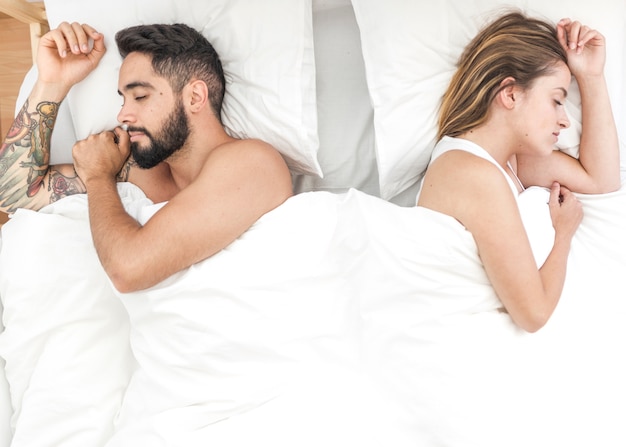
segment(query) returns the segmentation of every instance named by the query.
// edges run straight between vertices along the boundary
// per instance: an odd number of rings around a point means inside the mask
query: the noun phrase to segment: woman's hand
[[[75,84],[81,81],[92,71],[96,68],[106,51],[103,36],[90,26],[83,24],[62,22],[57,28],[46,33],[40,40],[37,57],[37,63],[40,81],[46,84],[57,85],[68,91]],[[90,46],[90,40],[94,42]]]
[[[569,68],[574,76],[597,75],[602,75],[603,73],[606,55],[605,40],[604,36],[599,32],[584,25],[577,21],[572,21],[567,18],[563,18],[557,24],[557,37],[562,46],[567,52]]]
[[[558,182],[554,182],[551,188],[549,203],[550,213],[554,229],[557,237],[563,237],[569,242],[579,226],[583,217],[582,205],[570,190],[562,186]]]

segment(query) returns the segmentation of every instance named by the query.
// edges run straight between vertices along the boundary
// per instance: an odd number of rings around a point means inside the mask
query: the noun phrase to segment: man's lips
[[[136,131],[129,131],[128,134],[129,132],[130,141],[133,142],[139,139],[144,135],[146,135],[142,132]]]

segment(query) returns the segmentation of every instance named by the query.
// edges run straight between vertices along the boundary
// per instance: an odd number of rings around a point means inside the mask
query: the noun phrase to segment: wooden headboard
[[[43,1],[11,0],[0,0],[0,12],[27,24],[30,26],[31,44],[31,50],[34,63],[35,60],[38,42],[40,37],[48,31],[49,27]]]

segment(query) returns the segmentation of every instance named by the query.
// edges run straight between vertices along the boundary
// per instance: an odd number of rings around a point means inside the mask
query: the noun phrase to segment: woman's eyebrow
[[[567,89],[566,89],[562,87],[558,87],[554,89],[557,90],[561,90],[563,94],[564,97],[566,98],[568,96],[568,92]]]

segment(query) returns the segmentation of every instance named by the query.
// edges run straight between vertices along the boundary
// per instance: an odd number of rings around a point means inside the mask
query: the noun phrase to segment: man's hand
[[[116,182],[116,177],[119,172],[128,158],[130,153],[130,139],[128,133],[119,127],[111,131],[106,131],[99,134],[91,135],[87,139],[77,142],[74,146],[72,151],[76,172],[85,184],[88,190],[91,182],[105,179],[109,181]]]
[[[81,81],[92,71],[96,68],[106,51],[103,36],[90,26],[83,24],[62,22],[57,29],[47,32],[40,40],[37,57],[37,64],[39,72],[39,81],[49,86],[56,85],[61,92],[66,94],[73,85]],[[94,43],[90,46],[90,38]]]

